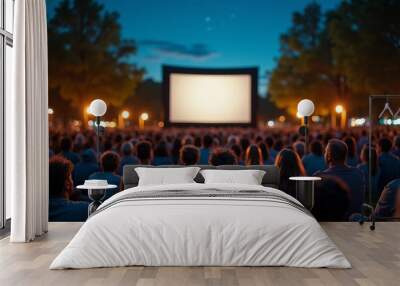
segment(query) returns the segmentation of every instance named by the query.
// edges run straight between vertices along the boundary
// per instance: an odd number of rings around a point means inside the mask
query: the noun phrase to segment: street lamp
[[[342,113],[344,109],[342,105],[338,104],[339,105],[336,105],[335,109],[336,113],[340,114],[341,113]]]
[[[343,130],[346,126],[346,120],[347,114],[346,110],[342,104],[337,104],[335,107],[335,112],[338,114],[340,114],[340,125]],[[335,126],[336,124],[336,116],[335,118]]]
[[[145,113],[140,114],[139,119],[139,127],[140,129],[144,129],[145,121],[149,119],[149,117],[148,113],[144,112]]]
[[[314,112],[315,108],[314,104],[311,100],[307,99],[304,99],[299,102],[297,108],[298,112],[298,115],[303,116],[304,120],[304,124],[300,128],[300,132],[303,136],[304,134],[305,142],[305,152],[307,155],[308,151],[308,139],[309,141],[308,134],[308,119]]]
[[[88,113],[89,113],[96,117],[96,121],[95,125],[96,125],[97,145],[97,156],[99,160],[100,158],[100,147],[99,143],[100,133],[100,118],[105,114],[107,110],[107,106],[105,102],[103,100],[99,99],[94,99],[90,104],[89,108],[87,109]]]
[[[124,128],[125,126],[125,120],[127,120],[128,119],[130,115],[129,111],[125,110],[123,110],[118,116],[118,127],[120,128]]]

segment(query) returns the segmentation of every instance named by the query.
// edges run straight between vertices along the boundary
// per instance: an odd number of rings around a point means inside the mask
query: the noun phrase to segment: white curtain
[[[10,241],[15,242],[28,242],[47,231],[48,225],[48,85],[47,54],[47,32],[45,0],[16,0],[15,4],[14,33],[14,48],[13,95],[6,99],[6,187],[10,188],[12,205],[11,210],[11,234]]]

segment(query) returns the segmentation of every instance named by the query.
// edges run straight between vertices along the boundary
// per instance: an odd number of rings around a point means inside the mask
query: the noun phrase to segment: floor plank
[[[392,222],[378,223],[375,232],[370,231],[367,225],[360,226],[355,223],[345,223],[323,223],[322,225],[331,238],[345,254],[352,264],[353,268],[348,270],[336,269],[314,269],[279,267],[128,267],[76,270],[65,270],[49,271],[48,267],[57,254],[63,249],[80,227],[82,223],[50,223],[49,233],[29,244],[9,243],[8,237],[0,240],[0,285],[4,286],[31,285],[73,286],[78,285],[125,285],[148,286],[178,286],[183,285],[206,286],[226,285],[230,286],[301,285],[308,286],[331,285],[367,286],[371,285],[382,286],[399,285],[400,261],[400,222]]]

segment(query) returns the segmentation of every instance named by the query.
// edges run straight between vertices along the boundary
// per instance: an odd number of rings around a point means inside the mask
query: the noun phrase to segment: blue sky
[[[265,74],[275,66],[275,59],[279,54],[279,36],[290,27],[292,12],[301,11],[311,0],[305,0],[140,0],[99,0],[107,9],[119,12],[124,37],[134,39],[138,45],[138,52],[131,60],[147,70],[146,76],[160,81],[162,64],[198,67],[238,67],[255,66],[259,67],[260,83],[259,90],[261,94],[265,94],[267,82]],[[315,2],[320,3],[324,10],[335,7],[341,0],[320,0]],[[48,0],[50,12],[59,0]]]

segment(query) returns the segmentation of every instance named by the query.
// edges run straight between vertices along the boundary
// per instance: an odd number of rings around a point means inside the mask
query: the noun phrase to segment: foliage
[[[101,98],[115,106],[120,106],[129,95],[131,95],[141,78],[144,72],[131,63],[131,58],[136,52],[135,42],[121,38],[121,27],[118,21],[118,13],[104,11],[104,6],[93,0],[63,0],[55,10],[54,14],[48,24],[49,56],[49,83],[50,89],[57,90],[65,100],[70,101],[72,105],[78,108],[85,108],[93,98]]]
[[[294,13],[292,21],[292,26],[289,31],[281,36],[281,55],[277,61],[277,65],[271,74],[269,89],[273,100],[279,107],[288,108],[291,113],[295,113],[297,102],[302,98],[308,98],[317,102],[317,113],[324,115],[333,110],[333,106],[337,101],[347,105],[347,109],[354,113],[365,112],[369,94],[400,93],[400,83],[398,79],[400,72],[400,21],[398,16],[400,12],[400,1],[392,0],[351,0],[343,1],[334,9],[324,14],[316,3],[309,4],[302,13]]]

